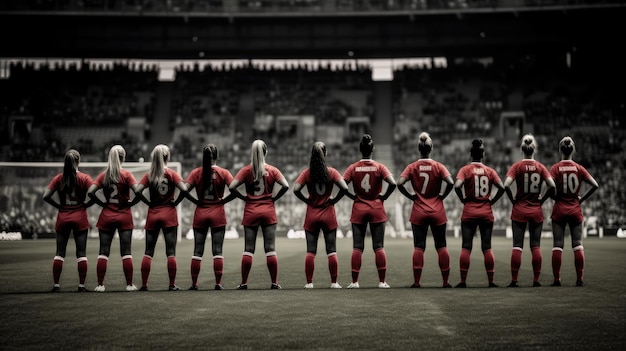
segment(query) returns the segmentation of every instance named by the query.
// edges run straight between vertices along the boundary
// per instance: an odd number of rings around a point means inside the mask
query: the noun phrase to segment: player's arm
[[[281,187],[278,192],[273,198],[272,196],[272,201],[275,202],[279,200],[288,190],[289,189],[289,185],[286,179],[283,177],[277,182]]]
[[[384,194],[380,195],[379,194],[379,198],[383,201],[386,201],[396,188],[397,186],[396,182],[393,176],[391,174],[384,179],[384,180],[388,185],[386,190]]]
[[[238,189],[243,183],[237,179],[234,179],[229,186],[229,191],[236,197],[244,201],[247,201],[247,197],[242,194]]]
[[[501,180],[493,184],[497,189],[497,190],[496,194],[490,199],[490,205],[494,205],[503,195],[505,191],[504,185]]]
[[[303,184],[297,183],[297,181],[294,185],[293,193],[299,200],[309,205],[311,204],[311,200],[307,197],[306,198],[302,192]]]
[[[464,182],[462,179],[457,179],[454,185],[454,190],[461,203],[465,203],[465,199],[466,200],[464,195],[462,189]]]
[[[453,179],[451,175],[449,175],[443,179],[445,187],[444,190],[444,192],[439,194],[440,199],[442,200],[446,198],[449,195],[453,188],[454,183]]]
[[[88,207],[95,203],[96,204],[103,208],[107,207],[107,203],[101,200],[96,194],[96,192],[100,189],[97,184],[92,184],[88,189],[87,193],[89,201],[85,204],[85,207]]]
[[[55,190],[47,188],[45,189],[43,196],[43,200],[47,203],[54,207],[54,208],[59,209],[61,208],[61,205],[55,201],[54,200],[52,197],[52,196],[55,192]]]
[[[179,193],[175,200],[171,203],[175,206],[176,206],[182,202],[183,200],[189,196],[189,193],[187,185],[184,181],[179,181],[176,185],[179,191]]]
[[[512,177],[508,176],[507,176],[503,184],[507,196],[511,202],[511,203],[515,203],[515,199],[511,190],[511,188],[510,188],[513,183],[514,179]]]
[[[407,179],[401,176],[398,181],[397,184],[398,189],[404,196],[413,201],[417,200],[417,196],[416,194],[412,194],[408,191],[404,185],[407,181]]]
[[[555,183],[553,179],[553,178],[550,177],[545,179],[546,186],[547,186],[544,193],[539,195],[539,200],[541,204],[542,204],[555,193],[556,187]]]
[[[597,182],[594,178],[590,176],[589,179],[585,180],[585,182],[590,185],[589,186],[585,192],[579,199],[579,203],[581,203],[587,199],[599,188],[599,184]]]
[[[328,200],[329,204],[332,205],[336,204],[343,196],[346,196],[352,200],[356,200],[356,195],[350,192],[349,188],[345,180],[340,178],[334,183],[338,186],[339,190],[339,191],[335,197]]]
[[[143,192],[146,188],[144,184],[139,183],[133,189],[136,198],[137,198],[144,203],[149,206],[150,206],[150,202],[143,194]],[[134,201],[135,203],[139,201]]]

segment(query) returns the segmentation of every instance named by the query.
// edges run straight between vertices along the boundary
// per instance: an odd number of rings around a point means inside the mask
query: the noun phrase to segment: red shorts
[[[74,211],[62,211],[58,212],[57,219],[55,227],[55,232],[60,232],[79,231],[88,230],[90,226],[89,223],[87,213],[85,209],[81,209]]]
[[[511,220],[518,222],[531,222],[536,223],[543,222],[544,220],[543,212],[541,206],[538,205],[534,206],[528,206],[514,204],[511,214]]]
[[[160,206],[155,208],[150,208],[148,211],[145,227],[146,230],[158,230],[158,229],[174,227],[178,226],[178,220],[177,211],[175,207],[171,206]]]
[[[447,218],[445,212],[440,212],[424,213],[412,210],[409,221],[413,224],[418,225],[426,225],[439,226],[447,223]]]
[[[303,228],[307,231],[314,233],[318,233],[320,230],[327,231],[335,229],[338,227],[335,210],[333,206],[329,206],[324,208],[316,208],[308,207]]]
[[[251,226],[270,225],[278,223],[276,212],[273,202],[269,203],[262,202],[264,203],[246,203],[244,209],[244,213],[242,221],[242,225],[247,226]]]
[[[132,230],[134,227],[132,215],[130,208],[120,211],[116,211],[104,208],[101,213],[97,222],[96,227],[101,230],[111,231],[118,230],[123,231],[128,230]]]
[[[223,205],[212,205],[214,206],[202,207],[196,207],[194,214],[193,224],[193,228],[204,228],[219,227],[226,226],[227,222],[224,207]]]
[[[365,202],[357,201],[353,202],[351,218],[350,221],[354,224],[381,223],[387,222],[387,218],[383,203],[382,201],[378,200],[373,200],[375,201]]]

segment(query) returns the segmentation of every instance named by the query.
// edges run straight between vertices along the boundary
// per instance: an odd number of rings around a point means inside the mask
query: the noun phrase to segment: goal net
[[[0,233],[4,239],[13,240],[23,238],[55,238],[55,233],[54,229],[57,215],[57,210],[43,201],[42,196],[48,184],[55,175],[61,173],[63,168],[63,162],[38,162],[28,163],[0,162]],[[144,239],[144,228],[148,207],[142,201],[132,207],[134,226],[133,239]],[[149,169],[151,162],[124,162],[123,168],[133,173],[138,182]],[[94,180],[108,165],[104,162],[81,162],[79,166],[80,171],[89,174]],[[90,226],[89,237],[98,237],[96,225],[101,209],[97,204],[87,208]],[[180,174],[182,169],[180,162],[168,162],[168,166]],[[179,224],[178,235],[179,242],[182,237],[182,228]],[[180,204],[178,208],[179,223],[181,223],[181,209]]]

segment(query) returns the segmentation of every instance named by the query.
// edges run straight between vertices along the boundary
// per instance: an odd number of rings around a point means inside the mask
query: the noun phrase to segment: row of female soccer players
[[[305,262],[306,288],[313,288],[314,265],[320,231],[324,237],[332,288],[341,288],[337,281],[338,261],[336,250],[337,221],[334,206],[344,195],[353,200],[351,219],[353,234],[353,249],[351,257],[351,282],[346,288],[359,288],[359,276],[367,226],[369,224],[379,281],[378,288],[387,288],[384,242],[386,216],[384,202],[396,188],[413,202],[410,218],[414,238],[413,265],[414,281],[411,287],[420,288],[428,228],[433,235],[444,287],[449,287],[450,258],[446,242],[446,217],[443,201],[453,189],[464,206],[462,217],[462,248],[460,256],[461,281],[456,287],[465,287],[474,233],[479,229],[489,287],[494,287],[494,256],[490,246],[494,218],[491,207],[505,192],[512,203],[513,248],[511,255],[511,287],[517,287],[526,227],[529,231],[533,272],[533,286],[538,286],[542,262],[540,241],[543,219],[542,205],[549,197],[554,199],[552,218],[554,241],[552,253],[553,286],[560,286],[560,270],[565,228],[570,227],[578,286],[583,285],[584,257],[582,242],[582,204],[599,186],[585,168],[572,160],[576,145],[570,137],[563,138],[558,145],[562,160],[548,169],[533,158],[538,145],[532,134],[524,135],[521,144],[522,160],[512,165],[503,183],[493,169],[482,163],[485,149],[481,140],[473,140],[470,151],[472,162],[459,170],[455,181],[444,165],[432,159],[433,141],[427,133],[421,133],[418,147],[420,158],[405,168],[397,183],[386,166],[372,159],[374,144],[370,135],[364,135],[359,146],[363,158],[349,166],[343,175],[326,164],[326,146],[319,141],[313,145],[309,166],[295,180],[294,195],[308,205],[304,225],[307,247]],[[87,271],[86,242],[89,225],[85,208],[95,203],[102,207],[98,222],[100,248],[97,263],[97,292],[105,291],[104,281],[113,235],[118,231],[127,291],[134,291],[131,240],[133,225],[131,207],[142,200],[149,206],[145,227],[146,237],[145,251],[141,264],[142,290],[148,290],[148,278],[159,232],[164,233],[170,290],[179,290],[175,283],[177,271],[176,251],[178,219],[175,206],[186,198],[196,205],[193,221],[194,253],[191,259],[191,290],[196,290],[207,236],[210,229],[216,290],[224,289],[221,283],[224,261],[222,252],[226,223],[224,204],[236,198],[245,201],[243,220],[245,245],[241,261],[241,282],[236,289],[246,289],[255,250],[257,232],[261,229],[272,289],[278,289],[278,261],[275,246],[277,217],[274,205],[290,188],[279,169],[266,163],[267,145],[257,139],[251,146],[251,161],[233,177],[227,170],[218,166],[219,151],[214,144],[205,145],[203,152],[203,165],[193,170],[185,180],[167,166],[170,156],[169,147],[159,144],[152,150],[150,170],[137,183],[131,173],[121,168],[125,158],[125,150],[119,144],[110,149],[107,169],[94,180],[78,170],[80,155],[76,150],[67,151],[63,173],[53,177],[43,198],[59,210],[56,224],[57,248],[53,263],[54,292],[60,290],[60,277],[70,232],[74,232],[79,275],[79,291],[88,291],[84,285]],[[582,182],[590,185],[580,196]],[[95,194],[101,188],[104,200]],[[59,192],[58,203],[51,195]],[[224,198],[226,186],[231,192]],[[413,192],[405,187],[409,181]],[[197,196],[189,194],[195,187]],[[238,190],[244,184],[245,194]],[[388,184],[383,194],[383,181]],[[147,188],[150,196],[143,196]],[[176,187],[180,194],[175,199]]]

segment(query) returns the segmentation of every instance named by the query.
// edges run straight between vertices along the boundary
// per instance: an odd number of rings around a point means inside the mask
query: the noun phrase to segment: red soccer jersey
[[[507,173],[507,177],[514,179],[517,188],[515,196],[516,200],[511,213],[511,219],[515,221],[522,222],[532,221],[533,222],[542,222],[544,218],[539,199],[538,199],[543,181],[552,178],[546,167],[538,161],[531,159],[524,159],[517,162],[511,167]]]
[[[249,164],[243,167],[234,178],[244,184],[248,198],[244,208],[244,214],[242,224],[246,226],[261,225],[268,225],[277,223],[276,213],[274,204],[272,200],[273,190],[274,184],[285,177],[276,167],[266,164],[263,179],[254,181],[254,178],[252,165]]]
[[[420,218],[424,216],[436,216],[439,218],[431,224],[438,225],[443,224],[447,220],[443,203],[439,196],[441,189],[443,179],[451,175],[444,165],[432,159],[420,159],[408,165],[401,174],[401,177],[410,181],[417,197],[413,204],[410,218],[410,222],[414,224],[424,224]]]
[[[160,184],[155,187],[149,182],[149,173],[146,173],[139,183],[149,188],[150,196],[151,208],[154,208],[164,206],[171,206],[171,204],[174,199],[176,185],[182,182],[182,177],[173,170],[169,168],[165,168],[163,178]]]
[[[383,180],[390,176],[391,173],[386,166],[371,159],[362,159],[348,167],[344,173],[343,177],[347,183],[353,182],[353,187],[356,197],[352,207],[352,211],[351,222],[356,224],[371,223],[381,223],[386,221],[387,219],[383,203],[378,197],[382,189]]]
[[[555,200],[552,213],[552,219],[558,221],[568,216],[572,216],[580,222],[583,220],[582,209],[578,199],[580,192],[582,182],[591,179],[591,176],[585,168],[572,160],[563,160],[553,165],[549,171],[554,180],[556,185],[556,193],[553,200]]]
[[[329,180],[326,184],[316,184],[311,178],[310,169],[304,170],[299,176],[295,182],[299,184],[306,185],[312,203],[308,205],[304,225],[304,229],[313,232],[320,229],[326,229],[331,230],[337,227],[336,213],[333,206],[323,206],[330,197],[335,183],[341,179],[341,174],[334,168],[328,166]]]
[[[475,219],[486,219],[493,222],[494,218],[490,202],[491,191],[494,183],[502,182],[495,170],[479,162],[473,162],[465,166],[460,169],[457,175],[457,179],[463,181],[465,196],[465,202],[461,220],[464,221]]]
[[[99,174],[94,183],[102,189],[108,206],[104,207],[101,212],[96,226],[100,229],[109,230],[127,230],[133,228],[132,212],[128,205],[130,201],[130,190],[132,186],[136,184],[136,180],[132,173],[121,168],[120,173],[120,178],[118,182],[110,184],[107,188],[104,183],[105,176],[105,172]]]
[[[87,191],[93,182],[91,177],[87,174],[77,171],[76,174],[76,185],[72,192],[68,193],[62,189],[63,185],[63,175],[59,174],[52,179],[47,188],[58,193],[61,207],[58,212],[55,230],[60,231],[68,228],[76,230],[85,230],[89,228],[89,224],[86,210],[83,205],[86,198]]]
[[[203,184],[202,180],[203,168],[199,167],[191,171],[186,180],[186,183],[193,185],[196,189],[196,193],[201,206],[205,207],[218,202],[223,198],[225,187],[229,185],[234,178],[228,170],[215,165],[211,167],[213,170],[211,183],[207,185]]]

